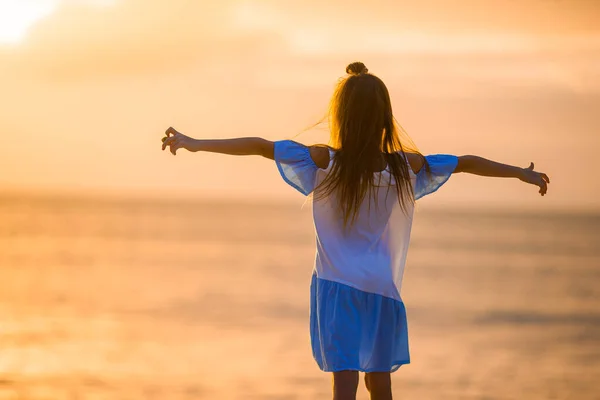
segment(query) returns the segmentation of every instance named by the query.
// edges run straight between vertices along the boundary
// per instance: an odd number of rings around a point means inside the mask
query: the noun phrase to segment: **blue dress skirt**
[[[387,297],[362,291],[340,283],[318,278],[314,272],[311,283],[310,310],[310,330],[313,356],[321,370],[328,372],[351,370],[366,372],[395,372],[401,365],[410,363],[406,311],[403,302]]]

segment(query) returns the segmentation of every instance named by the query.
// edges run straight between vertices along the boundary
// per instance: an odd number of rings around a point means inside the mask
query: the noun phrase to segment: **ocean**
[[[0,399],[326,399],[331,397],[330,375],[320,371],[311,357],[308,324],[309,283],[314,259],[314,239],[310,208],[300,204],[253,204],[249,202],[1,195],[0,206]],[[399,399],[578,399],[600,399],[600,214],[496,211],[421,210],[417,208],[402,293],[407,309],[412,362],[393,374],[394,396]],[[358,399],[368,399],[361,381]]]

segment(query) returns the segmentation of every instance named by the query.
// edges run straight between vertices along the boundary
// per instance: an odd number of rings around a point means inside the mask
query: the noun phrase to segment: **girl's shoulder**
[[[321,169],[325,169],[329,166],[330,160],[330,152],[331,148],[327,145],[323,145],[317,144],[319,145],[313,145],[309,147],[310,154],[311,158],[317,167]]]
[[[309,146],[310,157],[317,167],[321,169],[327,169],[330,163],[331,159],[332,153],[335,150],[329,146],[321,144],[317,144]],[[415,153],[404,152],[404,154],[413,171],[415,174],[419,172],[423,166],[425,162],[425,158],[421,154]]]
[[[405,155],[409,164],[410,164],[411,168],[415,174],[419,172],[423,166],[425,162],[424,156],[420,155],[422,154],[405,152]]]

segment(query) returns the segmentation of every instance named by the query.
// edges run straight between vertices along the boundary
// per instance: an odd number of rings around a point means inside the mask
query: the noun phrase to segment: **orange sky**
[[[388,84],[397,117],[424,153],[476,154],[502,162],[526,166],[531,159],[552,178],[549,195],[540,200],[535,190],[517,182],[459,176],[431,202],[524,207],[599,208],[600,185],[593,179],[600,171],[595,159],[600,146],[600,2],[583,0],[495,1],[456,1],[451,8],[446,1],[252,1],[46,0],[49,14],[31,25],[20,42],[2,44],[0,35],[0,85],[2,92],[0,124],[7,142],[0,150],[0,189],[113,190],[130,193],[164,190],[193,195],[295,196],[280,183],[274,166],[266,160],[185,153],[174,157],[160,150],[160,135],[170,124],[194,137],[221,137],[259,135],[272,139],[291,137],[321,117],[334,83],[349,61],[361,60]],[[299,136],[304,142],[326,141],[326,132]],[[0,14],[11,13],[11,1],[0,0]]]

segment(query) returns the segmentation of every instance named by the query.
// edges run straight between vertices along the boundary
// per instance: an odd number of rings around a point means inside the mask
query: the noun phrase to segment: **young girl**
[[[199,140],[186,136],[172,128],[167,129],[161,149],[169,147],[173,156],[180,147],[192,152],[204,151],[235,155],[259,155],[274,161],[284,181],[305,195],[313,194],[313,213],[316,236],[316,256],[310,291],[310,330],[313,356],[322,371],[333,372],[333,399],[355,399],[359,371],[365,372],[365,383],[372,400],[392,399],[390,373],[410,362],[405,307],[400,294],[402,279],[411,231],[414,201],[435,191],[448,180],[452,173],[463,172],[492,177],[512,177],[537,186],[542,197],[547,191],[548,175],[533,170],[533,163],[527,168],[506,165],[471,155],[459,156],[440,154],[424,156],[416,151],[406,152],[406,143],[401,143],[386,86],[359,61],[346,67],[347,76],[339,82],[332,99],[329,116],[330,128],[330,146],[320,145],[308,146],[289,140],[273,142],[260,138],[245,138],[214,140]]]

